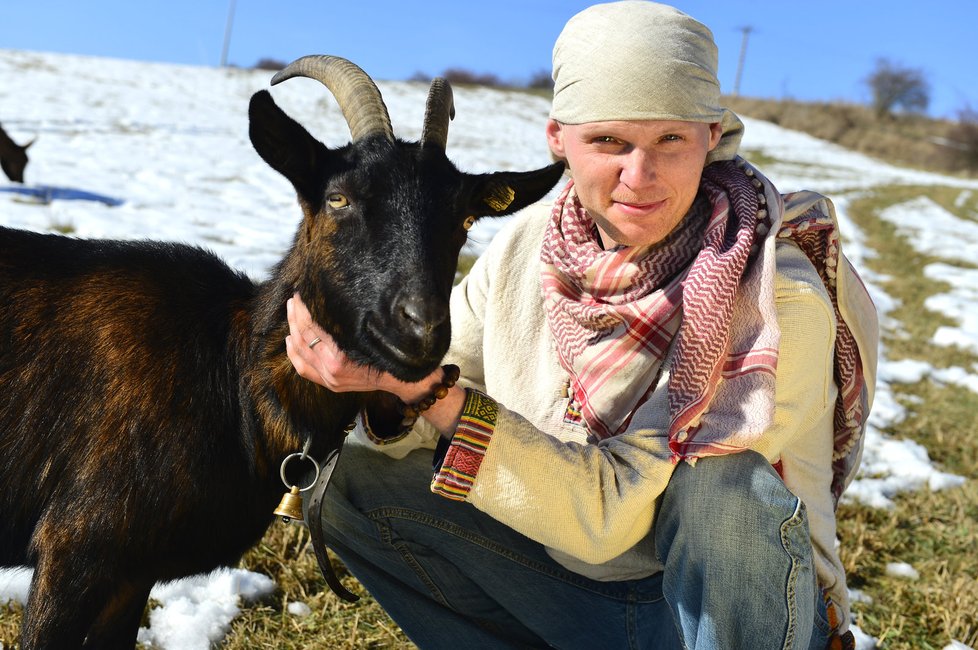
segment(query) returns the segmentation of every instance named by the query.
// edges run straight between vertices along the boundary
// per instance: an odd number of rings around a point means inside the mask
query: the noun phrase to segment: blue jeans
[[[751,452],[679,465],[661,501],[655,532],[656,550],[666,569],[643,579],[615,582],[596,582],[566,569],[551,559],[542,546],[469,506],[430,493],[431,451],[418,451],[396,461],[350,440],[346,445],[324,500],[322,522],[327,543],[415,644],[424,649],[470,648],[661,649],[686,648],[824,648],[829,634],[824,605],[817,595],[805,507],[788,491],[764,458]]]

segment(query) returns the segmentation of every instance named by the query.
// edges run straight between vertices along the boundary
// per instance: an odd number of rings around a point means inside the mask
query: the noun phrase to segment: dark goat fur
[[[0,167],[8,178],[12,181],[24,183],[24,171],[28,162],[28,157],[25,151],[33,144],[33,140],[27,144],[22,146],[13,141],[0,125]]]
[[[264,283],[256,284],[204,250],[180,244],[83,240],[0,227],[0,566],[28,565],[36,569],[22,627],[22,648],[131,648],[153,583],[232,565],[263,536],[284,488],[278,475],[280,462],[310,438],[312,455],[320,457],[343,442],[344,428],[373,397],[367,394],[334,394],[296,375],[285,353],[285,303],[297,290],[317,318],[351,357],[412,381],[436,369],[449,343],[447,304],[467,216],[508,214],[540,199],[561,176],[560,164],[531,172],[470,175],[458,171],[438,148],[368,136],[332,151],[311,137],[262,91],[251,98],[251,139],[259,155],[294,184],[304,214],[290,250]],[[350,206],[335,210],[326,199],[341,192]],[[502,192],[512,200],[507,206],[492,199]]]

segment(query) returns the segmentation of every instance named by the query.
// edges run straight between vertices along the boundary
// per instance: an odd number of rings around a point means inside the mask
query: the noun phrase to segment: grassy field
[[[926,446],[930,455],[944,470],[969,478],[963,487],[933,493],[925,490],[899,496],[891,511],[843,505],[839,515],[843,557],[851,588],[862,589],[873,602],[855,605],[856,623],[866,632],[878,638],[881,648],[915,650],[945,647],[952,638],[978,648],[978,481],[978,405],[978,394],[959,387],[942,385],[926,380],[913,385],[897,386],[901,400],[908,407],[910,416],[888,433],[897,438],[910,438]],[[936,328],[945,322],[943,317],[924,308],[924,299],[947,288],[923,275],[924,265],[938,260],[918,253],[877,214],[888,206],[925,194],[961,218],[969,218],[953,201],[960,189],[903,187],[882,189],[850,205],[849,213],[867,235],[867,244],[880,255],[869,263],[876,271],[890,278],[882,288],[902,304],[892,313],[909,336],[883,338],[892,359],[919,359],[939,368],[955,365],[967,367],[978,361],[978,357],[964,350],[935,346],[929,342]],[[885,564],[896,561],[910,563],[920,574],[920,580],[911,581],[886,575]]]

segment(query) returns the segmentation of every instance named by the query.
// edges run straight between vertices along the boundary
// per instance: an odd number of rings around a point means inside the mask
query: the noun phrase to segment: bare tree
[[[554,82],[549,69],[542,69],[532,74],[527,84],[528,88],[547,90],[552,90],[554,86]]]
[[[261,70],[277,71],[286,67],[286,62],[273,58],[267,57],[263,57],[254,65],[254,69]]]
[[[923,71],[919,69],[905,67],[894,63],[885,58],[877,59],[876,68],[865,80],[873,95],[872,105],[880,117],[893,114],[895,109],[900,108],[908,112],[925,112],[929,104],[930,96],[930,86]]]
[[[490,87],[499,87],[503,85],[499,77],[492,73],[478,73],[462,68],[446,68],[441,75],[451,83],[463,85],[467,84],[472,85],[478,85]]]
[[[978,171],[978,111],[969,106],[959,111],[957,124],[951,130],[948,135],[949,139],[954,143],[953,147],[959,163],[967,170],[973,172]]]

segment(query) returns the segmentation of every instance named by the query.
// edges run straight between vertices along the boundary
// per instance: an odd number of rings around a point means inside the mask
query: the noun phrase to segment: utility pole
[[[751,26],[745,26],[740,28],[743,33],[741,49],[740,52],[732,96],[739,96],[740,86],[744,64],[749,35],[753,29]]]
[[[230,0],[230,4],[228,14],[220,64],[220,67],[226,67],[230,41],[235,10],[236,0]]]

